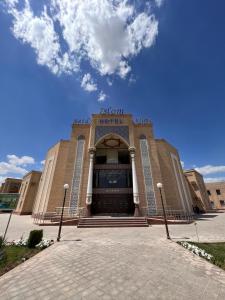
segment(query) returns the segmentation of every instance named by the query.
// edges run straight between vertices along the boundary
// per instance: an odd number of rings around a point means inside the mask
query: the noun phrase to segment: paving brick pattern
[[[61,300],[68,299],[119,299],[123,300],[132,299],[199,299],[225,299],[225,272],[213,265],[191,253],[174,242],[166,240],[164,235],[159,236],[151,235],[152,228],[105,228],[101,229],[77,229],[64,235],[63,240],[40,253],[0,278],[1,300],[10,299],[14,300],[53,299]]]

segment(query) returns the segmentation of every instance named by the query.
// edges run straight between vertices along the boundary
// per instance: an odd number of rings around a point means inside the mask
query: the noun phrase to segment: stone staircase
[[[77,227],[80,228],[93,228],[112,227],[147,227],[149,226],[146,218],[142,217],[102,217],[96,218],[98,217],[95,217],[91,218],[81,218],[78,223]]]

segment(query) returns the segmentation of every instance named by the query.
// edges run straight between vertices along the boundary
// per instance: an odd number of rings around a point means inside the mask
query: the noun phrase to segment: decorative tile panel
[[[77,144],[77,148],[75,161],[73,177],[72,184],[71,197],[70,206],[73,210],[77,211],[78,201],[79,199],[80,185],[82,173],[83,162],[84,148],[85,140],[83,139],[78,139]]]
[[[127,126],[96,126],[95,131],[95,143],[104,136],[111,133],[114,133],[119,135],[126,140],[126,141],[129,145],[129,127]]]
[[[154,190],[153,185],[153,180],[152,176],[151,165],[149,155],[149,149],[147,139],[140,138],[140,145],[141,155],[142,165],[144,177],[145,189],[146,197],[148,208],[148,214],[150,215],[154,215],[156,212],[156,202]]]

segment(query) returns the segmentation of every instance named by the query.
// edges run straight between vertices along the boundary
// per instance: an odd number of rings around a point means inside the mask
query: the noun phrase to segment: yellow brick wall
[[[32,212],[35,199],[38,188],[41,175],[41,172],[33,171],[31,171],[25,176],[23,178],[20,190],[20,195],[15,213],[22,214],[31,214]]]
[[[225,209],[225,207],[220,205],[220,200],[224,200],[225,202],[225,182],[217,182],[213,183],[206,183],[206,189],[210,191],[211,193],[211,195],[209,195],[209,199],[214,203],[214,208],[217,209]],[[217,195],[216,190],[219,189],[221,193],[221,195]]]
[[[182,169],[180,162],[179,154],[178,153],[176,149],[164,140],[157,140],[158,155],[159,159],[161,172],[162,176],[162,181],[164,189],[166,202],[167,203],[167,207],[174,210],[183,210],[182,200],[179,191],[172,160],[171,155],[172,153],[178,159],[179,163],[178,168]],[[190,211],[192,206],[192,201],[189,189],[184,177],[184,175],[182,174],[186,192],[188,195],[189,207]],[[182,196],[185,197],[184,193],[182,193]]]

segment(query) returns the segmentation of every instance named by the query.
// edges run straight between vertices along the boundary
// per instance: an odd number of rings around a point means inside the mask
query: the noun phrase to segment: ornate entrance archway
[[[109,215],[114,216],[123,215],[139,215],[138,208],[139,210],[139,202],[137,184],[136,173],[134,159],[134,148],[130,148],[126,141],[123,138],[116,134],[112,133],[102,138],[96,143],[95,148],[90,149],[90,162],[87,195],[87,200],[86,200],[88,211],[88,215]]]
[[[130,161],[130,156],[127,144],[118,136],[114,134],[111,134],[104,137],[97,143],[96,148],[93,175],[93,196],[91,209],[92,215],[133,215],[134,213],[133,193],[132,186],[132,173]]]

